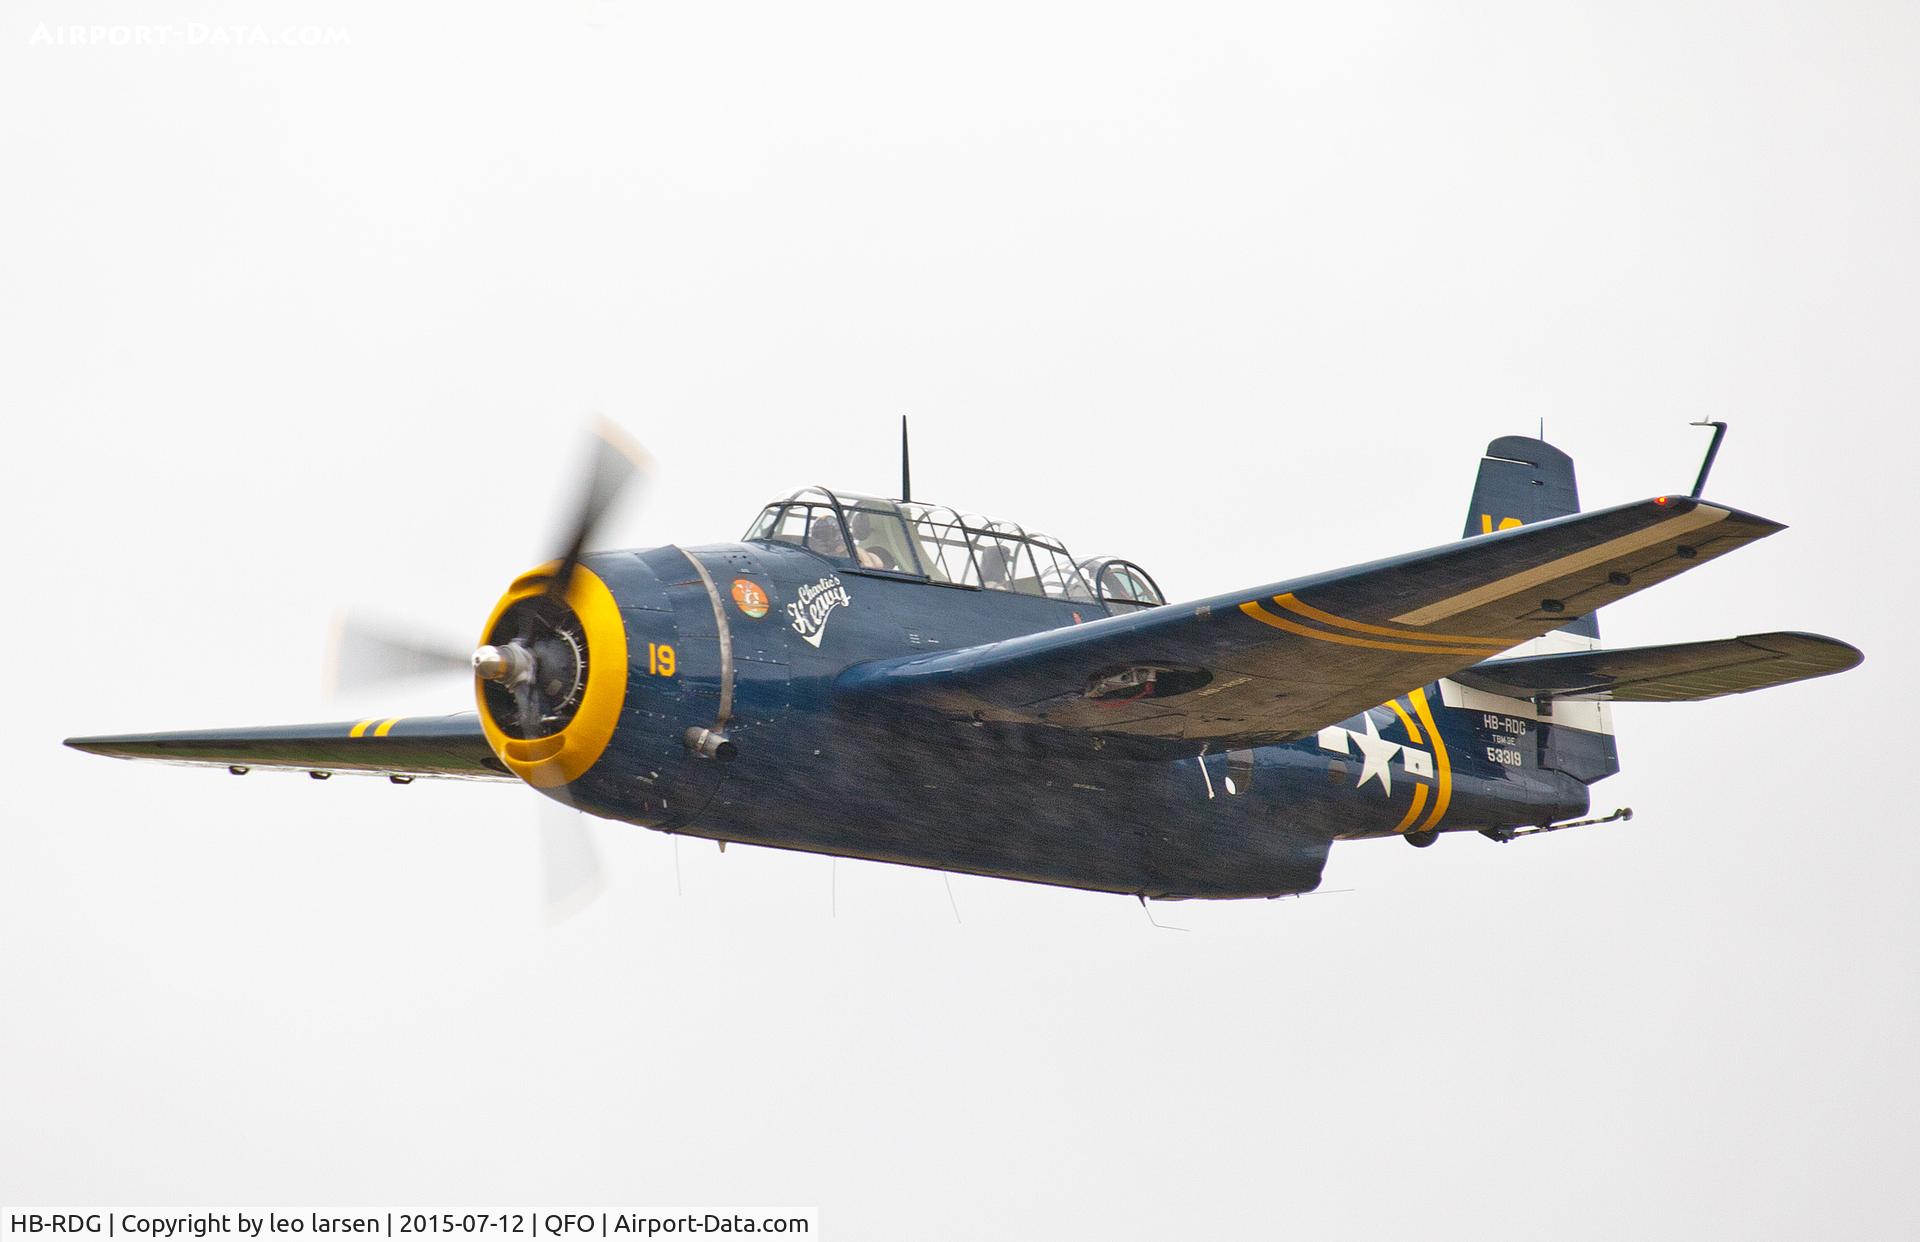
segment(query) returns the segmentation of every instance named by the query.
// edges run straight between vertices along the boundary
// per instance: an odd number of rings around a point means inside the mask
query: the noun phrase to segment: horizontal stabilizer
[[[290,769],[316,773],[357,772],[407,778],[513,779],[492,751],[474,712],[441,717],[381,718],[327,724],[261,727],[70,738],[65,745],[87,752],[115,757],[244,769]]]
[[[1818,635],[1782,632],[1711,641],[1611,650],[1584,651],[1490,661],[1455,674],[1453,679],[1474,689],[1518,699],[1632,702],[1695,701],[1766,688],[1845,671],[1861,663],[1863,654],[1849,644]]]

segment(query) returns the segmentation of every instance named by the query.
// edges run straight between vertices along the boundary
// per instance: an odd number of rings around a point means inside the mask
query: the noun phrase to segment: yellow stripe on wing
[[[388,719],[381,723],[373,732],[373,736],[378,737],[384,737],[388,735],[391,730],[402,718],[397,717]]]
[[[1421,654],[1463,655],[1484,659],[1488,654],[1486,649],[1423,644],[1414,642],[1392,642],[1358,637],[1311,628],[1267,611],[1257,601],[1240,604],[1240,610],[1257,621],[1283,631],[1326,642],[1362,648]]]
[[[350,738],[361,738],[366,732],[369,727],[375,723],[378,718],[363,720],[354,725],[350,732]]]
[[[1439,633],[1425,633],[1355,621],[1332,614],[1301,601],[1292,592],[1273,597],[1281,607],[1308,619],[1330,626],[1355,632],[1421,642],[1435,642],[1469,644],[1488,647],[1494,651],[1502,651],[1514,645],[1510,640],[1480,636]]]

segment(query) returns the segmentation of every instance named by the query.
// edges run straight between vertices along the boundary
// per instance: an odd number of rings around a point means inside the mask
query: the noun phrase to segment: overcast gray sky
[[[832,1239],[1022,1237],[1894,1237],[1917,1229],[1915,1003],[1912,470],[1920,320],[1920,9],[1900,4],[1347,5],[419,3],[12,2],[0,16],[0,523],[10,564],[0,894],[0,1201],[817,1204]],[[1229,590],[1453,538],[1486,440],[1547,425],[1595,506],[1690,486],[1709,416],[1734,423],[1711,493],[1792,529],[1607,612],[1606,637],[1623,645],[1792,627],[1853,640],[1869,662],[1843,677],[1702,705],[1619,708],[1623,773],[1595,790],[1595,808],[1636,807],[1633,823],[1498,846],[1474,836],[1336,846],[1324,897],[1160,908],[1157,931],[1133,901],[975,879],[922,872],[849,862],[821,858],[681,844],[640,830],[602,824],[611,893],[557,931],[539,922],[535,794],[513,787],[228,776],[110,762],[58,749],[66,734],[464,709],[459,683],[328,702],[319,686],[328,617],[344,605],[470,641],[505,582],[548,551],[589,410],[632,429],[663,463],[656,487],[615,521],[616,544],[732,539],[769,495],[808,482],[891,491],[896,416],[915,416],[917,492],[1143,561],[1175,597]],[[169,29],[142,47],[65,28]]]

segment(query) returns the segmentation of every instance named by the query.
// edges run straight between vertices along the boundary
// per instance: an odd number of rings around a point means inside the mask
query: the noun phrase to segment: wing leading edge
[[[1517,645],[1782,528],[1780,523],[1694,499],[1663,497],[1519,527],[1338,571],[936,655],[903,657],[856,666],[841,676],[836,689],[859,700],[960,720],[1036,726],[1101,735],[1240,746],[1267,744],[1305,736],[1398,694],[1485,661]]]
[[[317,773],[356,772],[401,777],[514,780],[491,750],[475,713],[439,717],[370,719],[337,723],[67,738],[65,745],[94,754],[199,766],[300,770]]]

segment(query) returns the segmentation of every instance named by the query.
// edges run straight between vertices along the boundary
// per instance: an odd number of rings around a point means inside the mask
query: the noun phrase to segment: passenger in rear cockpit
[[[874,539],[871,518],[865,511],[855,511],[850,520],[850,526],[860,564],[865,568],[888,569],[897,569],[898,565],[890,553]]]
[[[1006,591],[1011,589],[1008,570],[1007,557],[1003,549],[993,544],[980,548],[980,558],[981,584],[984,589]]]

